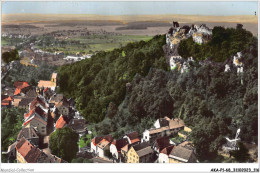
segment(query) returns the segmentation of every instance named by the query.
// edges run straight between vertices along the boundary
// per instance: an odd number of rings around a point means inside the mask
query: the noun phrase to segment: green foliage
[[[89,159],[80,157],[72,159],[71,163],[93,163],[93,161]]]
[[[122,51],[122,56],[125,57],[126,56],[125,51]]]
[[[2,55],[2,60],[6,63],[8,63],[15,60],[19,60],[19,57],[18,50],[16,49],[6,52],[3,52]]]
[[[15,108],[2,108],[1,111],[1,151],[7,151],[9,145],[11,145],[16,139],[19,132],[22,128],[23,118],[23,116],[26,111],[25,109]],[[7,162],[7,160],[3,160],[4,158],[3,156],[2,162]]]
[[[79,143],[80,148],[86,147],[86,146],[90,147],[91,141],[94,136],[92,135],[94,134],[87,134],[82,136],[81,137]]]
[[[71,129],[67,127],[60,129],[58,129],[50,135],[50,146],[51,152],[55,155],[56,155],[69,162],[75,157],[78,150],[78,143],[77,145],[78,139],[78,134],[76,133]]]
[[[191,134],[191,138],[196,149],[196,152],[200,161],[210,160],[214,159],[217,155],[218,148],[223,144],[225,143],[225,141],[224,137],[228,132],[227,126],[226,126],[224,121],[222,119],[210,118],[205,118],[199,117],[200,121],[193,128]]]
[[[2,81],[2,84],[12,87],[14,82],[17,81],[25,81],[29,83],[31,85],[36,86],[38,81],[41,80],[50,80],[51,76],[51,74],[58,68],[55,66],[50,66],[47,64],[42,64],[37,67],[27,66],[22,65],[19,63],[17,64],[15,64]]]
[[[250,158],[249,151],[242,142],[238,142],[238,144],[239,150],[231,151],[231,155],[234,157],[237,162],[242,163],[248,162]]]
[[[236,53],[244,50],[248,48],[248,44],[252,41],[253,37],[252,33],[241,28],[233,29],[235,28],[228,28],[226,29],[222,27],[214,27],[214,28],[212,32],[212,39],[208,42],[204,44],[200,45],[194,42],[191,36],[190,38],[181,41],[178,48],[178,52],[183,58],[187,58],[191,56],[196,60],[203,60],[209,58],[217,62],[222,62],[226,60],[228,58]]]
[[[161,68],[162,69],[167,70],[167,65],[164,57],[164,53],[162,47],[165,43],[165,36],[155,36],[153,39],[147,42],[142,41],[135,43],[130,43],[119,49],[115,49],[110,52],[99,52],[90,59],[86,59],[82,61],[69,65],[64,65],[58,69],[60,92],[64,93],[66,96],[76,98],[76,106],[88,122],[99,122],[103,120],[106,114],[106,111],[109,104],[111,102],[118,106],[124,99],[126,91],[125,90],[125,84],[133,79],[137,72],[143,76],[146,76],[151,67]],[[121,56],[123,51],[128,53],[126,57]]]
[[[183,142],[185,139],[178,135],[170,139],[176,144],[179,144]]]

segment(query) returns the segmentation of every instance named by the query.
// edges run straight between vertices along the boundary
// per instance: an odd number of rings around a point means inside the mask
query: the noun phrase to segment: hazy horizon
[[[190,1],[183,2],[175,1],[142,1],[144,2],[127,1],[121,2],[117,1],[113,2],[105,1],[90,2],[92,1],[78,2],[71,2],[67,1],[63,2],[58,1],[54,2],[47,2],[49,1],[41,2],[34,1],[26,2],[11,1],[7,2],[2,2],[2,14],[6,15],[9,14],[62,14],[71,14],[106,15],[112,16],[129,15],[189,15],[212,16],[226,16],[249,15],[254,15],[256,11],[258,15],[258,1],[241,1],[237,2],[233,1],[226,2],[208,1],[200,1],[202,2]]]

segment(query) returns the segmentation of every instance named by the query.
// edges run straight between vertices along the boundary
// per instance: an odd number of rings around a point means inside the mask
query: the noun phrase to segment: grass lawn
[[[18,45],[18,44],[23,42],[23,39],[19,38],[15,38],[1,37],[1,46],[13,46]]]

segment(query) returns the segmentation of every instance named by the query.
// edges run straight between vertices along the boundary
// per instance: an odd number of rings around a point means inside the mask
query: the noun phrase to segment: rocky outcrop
[[[179,27],[179,24],[175,22],[173,22],[173,27],[171,27],[166,35],[166,44],[172,49],[174,49],[174,47],[178,46],[179,42],[184,39],[186,39],[190,37],[192,37],[195,43],[201,44],[205,43],[211,39],[212,34],[212,30],[208,28],[205,24],[199,25],[201,26],[193,25],[189,26],[185,25],[181,27]]]
[[[231,57],[222,64],[225,66],[224,72],[236,71],[238,73],[243,73],[244,69],[243,57],[243,53],[242,52],[238,52],[233,56]]]
[[[211,39],[212,34],[212,30],[208,28],[205,24],[199,25],[201,26],[193,25],[190,26],[186,25],[180,27],[178,22],[173,21],[173,27],[171,27],[166,35],[166,44],[164,47],[164,51],[166,55],[167,61],[169,64],[171,68],[171,70],[175,70],[176,69],[182,73],[186,71],[188,67],[189,62],[194,61],[192,57],[188,58],[188,60],[184,60],[181,56],[180,57],[177,50],[180,42],[182,40],[192,37],[195,43],[201,44],[205,43]]]
[[[187,71],[189,67],[189,63],[194,61],[192,57],[190,57],[186,60],[184,59],[180,56],[171,56],[170,59],[170,66],[171,70],[176,70],[182,73],[186,72]]]

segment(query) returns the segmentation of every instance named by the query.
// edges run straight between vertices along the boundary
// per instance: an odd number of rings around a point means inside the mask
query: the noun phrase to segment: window
[[[145,136],[145,139],[147,139],[147,136]]]

